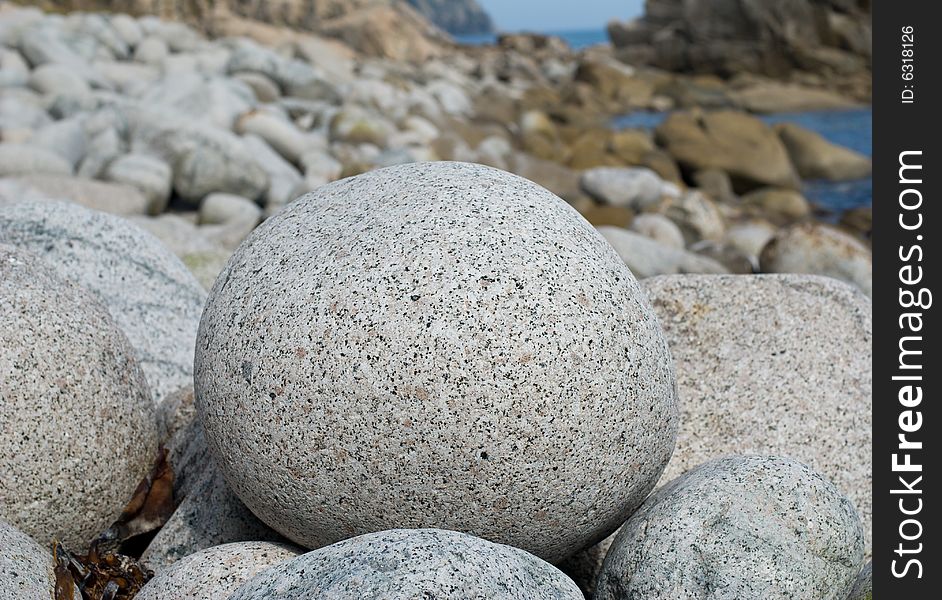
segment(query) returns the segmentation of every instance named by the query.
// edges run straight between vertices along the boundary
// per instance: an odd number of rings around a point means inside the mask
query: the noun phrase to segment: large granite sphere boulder
[[[473,164],[441,162],[396,166],[336,182],[303,197],[260,226],[237,250],[211,290],[198,335],[195,366],[197,405],[209,444],[233,490],[260,519],[300,544],[314,549],[362,533],[402,527],[454,529],[521,548],[553,562],[601,539],[622,523],[650,491],[670,456],[676,432],[675,382],[669,353],[657,321],[632,274],[605,240],[567,204],[540,186],[500,170]]]
[[[230,600],[405,600],[417,598],[447,598],[451,600],[490,598],[505,600],[582,600],[582,594],[574,582],[550,564],[520,549],[490,542],[464,533],[434,529],[404,530],[400,529],[362,535],[308,553],[270,568],[255,576],[230,596]]]
[[[7,600],[33,600],[53,597],[53,559],[49,552],[26,534],[0,519],[0,598]]]
[[[136,600],[214,600],[227,598],[247,581],[260,572],[270,567],[297,557],[303,551],[288,545],[260,541],[256,542],[238,542],[219,545],[202,550],[183,558],[161,571],[143,587],[135,597]]]
[[[70,548],[81,549],[118,516],[155,458],[157,439],[155,411],[134,351],[106,310],[89,292],[55,275],[52,269],[33,254],[0,244],[0,433],[0,517],[43,543],[56,537]]]
[[[607,556],[597,583],[596,600],[703,598],[812,598],[824,600],[844,600],[852,588],[864,556],[863,528],[853,505],[835,486],[806,466],[786,457],[756,456],[731,456],[706,463],[671,482],[650,496],[619,531]]]
[[[88,289],[105,305],[134,348],[155,402],[159,404],[173,391],[192,382],[193,349],[205,295],[204,290],[180,260],[156,238],[123,218],[88,209],[72,203],[52,201],[20,201],[5,207],[0,216],[0,242],[26,249],[42,257],[59,275]]]

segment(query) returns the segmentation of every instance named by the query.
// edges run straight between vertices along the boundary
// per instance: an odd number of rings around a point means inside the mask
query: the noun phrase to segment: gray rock
[[[141,152],[154,154],[164,159],[173,168],[173,188],[182,199],[195,203],[211,192],[224,192],[242,195],[253,200],[263,195],[268,186],[268,175],[243,145],[241,139],[230,132],[192,121],[178,118],[163,111],[137,110],[128,115],[132,123],[133,137],[132,148]]]
[[[28,85],[30,76],[29,66],[16,49],[0,48],[0,88],[13,87],[24,87]]]
[[[135,48],[134,53],[134,60],[143,63],[153,65],[160,65],[165,58],[169,55],[169,49],[167,43],[158,37],[148,36],[143,39]]]
[[[92,179],[100,177],[109,164],[123,154],[125,150],[125,144],[115,129],[109,128],[95,134],[88,144],[85,155],[77,170],[77,176]]]
[[[299,164],[301,156],[310,148],[324,145],[324,140],[304,134],[290,121],[285,118],[263,111],[252,111],[244,114],[238,118],[235,124],[235,131],[240,134],[253,134],[262,138],[284,158],[295,164]]]
[[[658,175],[649,169],[641,167],[596,167],[585,171],[580,178],[580,188],[598,201],[607,204],[641,210],[657,202],[661,197],[664,183]]]
[[[225,544],[205,549],[185,557],[160,572],[144,586],[136,596],[135,600],[215,600],[228,597],[247,581],[261,571],[296,557],[304,551],[295,547],[268,542],[250,541]]]
[[[851,588],[864,552],[861,523],[852,503],[834,485],[808,467],[788,458],[769,456],[733,456],[706,463],[676,479],[650,496],[621,528],[605,560],[595,595],[596,600],[702,598],[814,598],[824,600],[844,600]]]
[[[821,275],[841,280],[855,285],[868,296],[872,296],[872,258],[870,250],[851,235],[832,227],[817,223],[801,223],[778,231],[766,245],[760,255],[760,267],[763,272],[776,273],[804,273]]]
[[[232,252],[209,239],[203,230],[190,221],[176,214],[163,214],[155,218],[145,217],[132,217],[133,222],[156,237],[180,259],[204,289],[210,289]]]
[[[320,71],[309,64],[298,60],[288,59],[267,48],[251,44],[245,44],[233,51],[226,68],[228,73],[257,72],[269,77],[278,84],[286,95],[304,99],[323,100],[333,103],[340,101],[340,95],[336,87],[325,78]]]
[[[631,270],[635,277],[641,279],[658,275],[692,273],[702,273],[719,274],[728,273],[728,269],[710,258],[660,243],[643,235],[612,226],[599,226],[598,230],[614,249]]]
[[[125,44],[133,49],[143,40],[144,34],[142,29],[138,22],[131,16],[124,14],[115,14],[110,16],[110,25]]]
[[[110,525],[125,506],[156,455],[157,435],[154,408],[133,349],[105,309],[88,291],[57,276],[49,266],[30,252],[4,245],[0,249],[0,395],[5,401],[0,416],[0,430],[7,432],[0,440],[0,517],[35,538],[46,541],[56,538],[72,549],[84,549],[94,536]],[[18,205],[13,204],[0,213],[4,217]]]
[[[517,548],[493,543],[464,533],[434,529],[397,529],[363,535],[314,551],[267,569],[247,582],[231,596],[229,600],[312,600],[326,598],[337,600],[371,599],[402,600],[417,598],[448,598],[452,600],[470,600],[479,598],[569,600],[582,600],[582,594],[573,582],[551,565]]]
[[[84,128],[80,120],[75,118],[71,118],[54,122],[37,131],[35,135],[29,141],[30,146],[38,147],[58,155],[68,162],[72,170],[76,168],[85,155],[87,147],[87,140]]]
[[[343,168],[342,164],[323,149],[314,149],[306,152],[300,157],[300,162],[304,172],[305,178],[319,180],[324,184],[334,181],[341,176]]]
[[[868,561],[867,563],[858,575],[850,594],[846,600],[872,600],[873,596],[872,565],[872,561]]]
[[[250,110],[255,104],[254,94],[248,86],[238,81],[219,77],[206,77],[196,72],[185,72],[177,74],[167,75],[148,90],[141,98],[141,103],[148,107],[159,106],[169,110],[175,116],[190,119],[226,130],[232,129],[238,116]]]
[[[739,223],[730,227],[725,234],[724,241],[737,249],[743,254],[749,258],[755,271],[759,269],[759,256],[763,248],[775,234],[777,228],[767,221],[757,219]]]
[[[72,165],[65,159],[55,153],[40,147],[24,144],[0,143],[0,177],[9,177],[36,174],[72,175]]]
[[[268,175],[270,184],[263,197],[266,215],[274,214],[280,208],[295,199],[294,191],[300,185],[302,178],[298,170],[278,153],[273,150],[271,146],[260,137],[250,134],[243,137],[243,142],[246,148]]]
[[[122,216],[145,214],[148,208],[148,201],[138,190],[126,185],[58,175],[32,175],[14,179],[19,183],[32,189],[38,194],[48,199],[57,199],[74,203],[90,209]]]
[[[780,454],[795,457],[826,475],[854,500],[864,519],[869,549],[871,510],[871,356],[872,330],[870,301],[854,288],[827,278],[797,275],[677,276],[645,280],[644,285],[666,333],[676,368],[682,418],[676,449],[662,480],[666,481],[711,458],[737,452]]]
[[[0,596],[7,600],[33,600],[53,597],[54,587],[53,560],[49,552],[24,533],[0,519]]]
[[[172,179],[172,172],[170,166],[159,158],[139,153],[130,153],[116,157],[105,169],[102,175],[105,180],[128,185],[137,188],[148,200],[148,214],[159,214],[165,210],[170,198]]]
[[[204,298],[203,290],[186,269],[158,240],[121,218],[58,202],[18,203],[5,208],[0,217],[0,241],[27,249],[42,256],[60,276],[82,285],[95,294],[107,308],[134,348],[155,402],[159,404],[165,395],[191,381],[193,349]]]
[[[38,129],[52,122],[51,118],[44,108],[41,98],[31,91],[22,89],[6,90],[0,97],[0,131],[5,141],[10,140],[11,133],[24,130],[30,134],[23,141],[32,135],[32,130]]]
[[[278,85],[273,80],[263,73],[249,72],[232,74],[233,78],[238,80],[250,87],[254,93],[257,100],[263,103],[268,103],[277,101],[281,96],[281,91]]]
[[[680,229],[688,246],[702,240],[720,240],[724,234],[726,227],[724,218],[715,203],[703,193],[696,191],[691,191],[675,197],[668,198],[658,206],[658,210],[674,222]]]
[[[251,233],[261,220],[262,216],[262,210],[258,205],[244,197],[228,194],[214,193],[205,197],[200,205],[199,216],[200,228],[208,238],[225,248],[233,250]]]
[[[150,543],[141,558],[143,563],[158,572],[184,558],[204,549],[221,544],[246,541],[286,542],[285,538],[262,523],[232,492],[208,450],[202,428],[198,420],[192,419],[177,431],[167,445],[170,452],[169,460],[175,475],[175,500],[180,503],[171,517]]]
[[[195,363],[198,409],[212,450],[235,493],[265,522],[305,547],[316,547],[360,533],[391,527],[442,527],[473,532],[556,561],[606,536],[641,502],[669,457],[676,425],[672,366],[658,326],[637,283],[612,249],[573,209],[545,189],[516,176],[480,165],[440,162],[392,167],[332,183],[293,203],[260,226],[238,249],[215,284],[202,319]],[[318,439],[317,448],[301,450],[300,439]],[[375,485],[364,488],[361,478],[368,470]]]
[[[344,142],[352,144],[373,144],[379,147],[385,147],[390,136],[396,132],[395,126],[379,114],[354,106],[346,106],[333,116],[330,123],[330,140]]]
[[[655,241],[663,245],[673,248],[683,250],[685,246],[684,238],[681,231],[675,223],[663,215],[652,213],[647,213],[636,216],[633,220],[630,226],[631,230]]]

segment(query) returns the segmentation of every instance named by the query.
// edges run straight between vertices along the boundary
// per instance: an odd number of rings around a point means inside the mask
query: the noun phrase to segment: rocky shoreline
[[[704,527],[711,545],[703,556],[728,557],[736,524],[761,518],[748,503],[771,506],[783,521],[808,523],[822,514],[830,535],[811,544],[793,531],[774,530],[786,556],[769,554],[763,563],[792,597],[826,592],[847,599],[870,545],[870,235],[872,217],[866,207],[827,223],[801,192],[803,181],[848,181],[870,176],[870,159],[794,124],[767,125],[757,115],[781,111],[839,109],[866,103],[869,90],[852,82],[837,93],[806,72],[678,72],[630,56],[614,32],[615,45],[572,51],[557,37],[505,34],[495,46],[461,47],[403,3],[365,2],[361,11],[283,14],[279,17],[226,10],[227,3],[176,3],[174,19],[75,11],[61,14],[0,2],[0,382],[4,396],[20,400],[5,425],[25,440],[0,443],[0,573],[8,556],[30,556],[26,577],[11,595],[57,583],[64,594],[82,563],[106,584],[106,562],[96,562],[98,548],[127,552],[121,598],[183,598],[175,589],[194,580],[185,597],[268,598],[279,585],[342,594],[320,579],[356,582],[364,567],[341,557],[370,556],[379,546],[417,557],[397,579],[429,593],[437,556],[489,593],[513,578],[507,597],[620,598],[628,590],[656,599],[658,564],[693,562],[664,530],[645,541],[642,517],[664,520],[666,528]],[[612,128],[613,117],[641,109],[671,113],[652,131]],[[325,445],[311,455],[277,454],[301,433],[292,423],[319,428]],[[712,575],[745,595],[753,594],[747,560]],[[395,508],[372,505],[362,489],[364,472],[382,473],[383,498],[398,498]],[[338,413],[288,401],[326,393],[350,404]],[[709,502],[743,501],[731,509],[732,529],[714,528]],[[450,488],[446,473],[469,471],[483,489]],[[44,472],[62,467],[75,478],[49,487]],[[750,472],[769,492],[728,483]],[[464,388],[498,368],[503,377],[489,386]],[[260,398],[289,412],[242,410]],[[61,389],[70,398],[67,411],[42,390]],[[474,435],[439,432],[454,418]],[[421,467],[443,475],[431,488],[421,482]],[[307,507],[332,472],[330,495]],[[437,382],[465,364],[453,388]],[[469,511],[439,511],[449,498]],[[67,546],[49,557],[46,548],[56,538]],[[199,29],[198,8],[216,7]],[[419,354],[395,364],[403,346]],[[669,523],[671,509],[694,520]]]

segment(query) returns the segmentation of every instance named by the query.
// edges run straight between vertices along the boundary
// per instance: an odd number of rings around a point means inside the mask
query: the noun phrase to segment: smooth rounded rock
[[[4,245],[0,249],[0,431],[6,432],[0,439],[0,517],[37,539],[49,542],[55,537],[71,548],[82,549],[118,516],[155,458],[157,442],[156,414],[133,350],[104,307],[89,292],[59,277],[36,255]]]
[[[335,182],[299,199],[261,225],[236,251],[214,285],[203,316],[197,346],[195,387],[199,412],[212,450],[233,490],[260,519],[303,546],[318,547],[358,534],[396,527],[441,527],[469,532],[556,561],[602,538],[616,528],[649,491],[671,453],[676,426],[673,368],[659,328],[634,277],[604,239],[557,196],[522,178],[480,165],[440,162],[398,166]]]
[[[683,234],[677,225],[672,221],[663,215],[652,213],[645,213],[634,218],[630,226],[632,230],[661,244],[680,250],[684,249],[685,245]]]
[[[849,234],[833,227],[817,223],[800,223],[777,231],[763,248],[759,256],[760,267],[763,272],[774,273],[805,273],[831,277],[855,285],[868,296],[872,296],[872,253],[864,244]]]
[[[844,600],[852,587],[863,556],[863,532],[853,505],[834,485],[806,466],[789,458],[769,456],[732,456],[707,463],[680,477],[653,494],[622,527],[606,557],[597,585],[595,600],[703,598],[812,598],[824,600]]]
[[[652,170],[640,167],[631,168],[619,167],[597,167],[586,171],[580,177],[580,185],[583,190],[599,202],[641,210],[655,203],[661,198],[665,182]]]
[[[155,157],[144,154],[129,153],[118,156],[104,168],[103,179],[132,186],[140,191],[148,200],[148,214],[159,214],[166,209],[171,192],[173,174],[170,165]]]
[[[159,404],[167,394],[192,382],[193,349],[205,294],[202,288],[181,262],[158,240],[126,220],[68,203],[49,201],[15,203],[0,212],[0,242],[14,245],[39,254],[60,276],[86,287],[105,305],[134,348],[155,402]]]
[[[405,600],[415,598],[448,598],[452,600],[469,600],[483,598],[497,598],[509,600],[580,600],[584,597],[576,585],[555,567],[520,549],[490,542],[464,533],[434,529],[398,529],[363,535],[328,546],[268,569],[247,582],[231,596],[229,600],[319,600],[325,598],[336,600]]]
[[[227,598],[248,580],[263,570],[296,557],[304,551],[291,546],[266,542],[238,542],[211,547],[187,556],[160,572],[144,586],[136,596],[135,600],[214,600]]]
[[[719,274],[728,273],[728,269],[714,260],[676,247],[666,245],[643,235],[617,227],[604,225],[597,229],[613,247],[635,276],[641,279],[658,275],[685,273],[704,273]]]
[[[854,501],[863,516],[869,549],[872,493],[872,423],[871,412],[872,308],[868,299],[855,288],[828,278],[803,275],[744,275],[740,276],[668,276],[644,280],[644,285],[669,342],[676,369],[682,422],[676,448],[662,481],[666,481],[708,460],[735,452],[790,455],[823,473]]]
[[[54,588],[53,559],[49,552],[26,534],[0,519],[0,596],[5,600],[33,600],[53,597]]]

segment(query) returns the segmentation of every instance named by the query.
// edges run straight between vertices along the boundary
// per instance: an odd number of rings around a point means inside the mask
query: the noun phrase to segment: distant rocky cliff
[[[428,5],[429,9],[454,4],[453,13],[472,15],[477,4],[472,0],[452,3],[443,1],[407,2],[403,0],[37,0],[40,7],[62,11],[92,11],[123,12],[135,15],[154,15],[165,19],[182,21],[200,28],[209,34],[226,34],[233,19],[316,33],[338,39],[368,56],[378,56],[399,60],[423,60],[436,54],[439,46],[450,42],[450,37],[410,4]],[[440,10],[444,19],[448,11]],[[465,13],[460,11],[459,7],[466,7]]]
[[[613,23],[609,25],[609,35],[621,59],[629,63],[646,64],[677,72],[704,73],[728,76],[744,72],[784,78],[801,72],[826,77],[870,76],[871,46],[870,0],[647,0],[644,17],[629,23]]]
[[[439,27],[452,34],[469,34],[492,33],[495,29],[493,21],[476,0],[407,0],[409,4]]]

